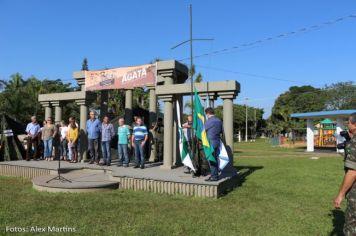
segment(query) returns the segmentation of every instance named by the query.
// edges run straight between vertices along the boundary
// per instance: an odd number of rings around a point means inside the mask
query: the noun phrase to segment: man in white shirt
[[[33,147],[33,159],[36,160],[38,159],[39,155],[39,146],[41,130],[40,125],[38,124],[36,116],[32,116],[31,119],[31,123],[28,124],[26,128],[27,137],[27,141],[26,160],[29,161],[30,161],[32,149]]]

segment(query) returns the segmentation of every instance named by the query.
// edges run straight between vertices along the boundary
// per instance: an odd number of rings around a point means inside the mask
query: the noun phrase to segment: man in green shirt
[[[130,130],[128,125],[125,125],[125,120],[122,118],[120,118],[118,122],[119,122],[118,133],[118,155],[119,159],[118,166],[121,166],[128,167],[129,160],[128,155],[128,140],[130,140]]]

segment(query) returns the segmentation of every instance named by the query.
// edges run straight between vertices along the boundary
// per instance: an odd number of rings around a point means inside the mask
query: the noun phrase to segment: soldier
[[[154,134],[154,139],[155,149],[157,154],[156,158],[158,158],[154,161],[163,161],[163,146],[164,132],[163,121],[161,117],[159,118],[158,118],[157,122],[154,126],[152,130]]]
[[[346,171],[342,184],[336,197],[334,203],[335,208],[340,208],[341,203],[346,194],[347,202],[347,207],[345,213],[345,222],[343,231],[346,236],[352,235],[356,235],[356,183],[355,185],[356,177],[356,113],[352,113],[349,118],[348,122],[348,126],[349,132],[351,139],[347,144],[345,149],[346,155],[345,163],[344,163]]]

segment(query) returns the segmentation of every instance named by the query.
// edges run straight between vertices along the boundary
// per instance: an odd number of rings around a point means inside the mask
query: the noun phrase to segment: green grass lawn
[[[51,226],[67,226],[76,228],[76,235],[328,235],[334,232],[336,236],[342,228],[343,212],[333,210],[332,202],[343,176],[343,164],[341,156],[326,154],[307,154],[301,149],[295,149],[273,148],[267,141],[261,140],[255,143],[243,143],[235,145],[235,165],[241,172],[241,185],[220,199],[206,199],[122,190],[100,193],[86,193],[74,194],[37,192],[33,190],[29,179],[0,177],[0,235],[5,234],[5,226],[15,226],[19,227],[34,226],[44,227]],[[310,156],[320,156],[319,160],[311,160]]]

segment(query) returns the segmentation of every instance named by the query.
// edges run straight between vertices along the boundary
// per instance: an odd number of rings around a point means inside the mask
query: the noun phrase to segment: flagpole
[[[190,4],[190,41],[190,69],[189,74],[191,81],[191,114],[194,119],[193,115],[194,111],[193,94],[194,84],[192,72],[193,62],[193,46],[192,27],[192,4]],[[191,140],[192,144],[191,151],[191,157],[194,158],[194,150],[195,146],[194,139],[194,130],[195,129],[191,128]]]
[[[215,39],[207,38],[201,38],[193,39],[193,35],[192,12],[192,4],[189,5],[190,19],[189,23],[190,25],[190,39],[180,43],[172,47],[171,50],[175,49],[176,48],[189,42],[190,44],[190,69],[188,75],[190,76],[191,90],[191,111],[192,117],[194,114],[194,102],[193,98],[194,90],[194,82],[192,70],[193,66],[193,41],[208,41],[213,40]],[[194,142],[194,136],[195,136],[193,127],[192,129],[191,127],[191,135],[192,141],[191,150],[192,158],[193,156],[195,143]],[[189,82],[189,78],[188,76],[188,80]]]

